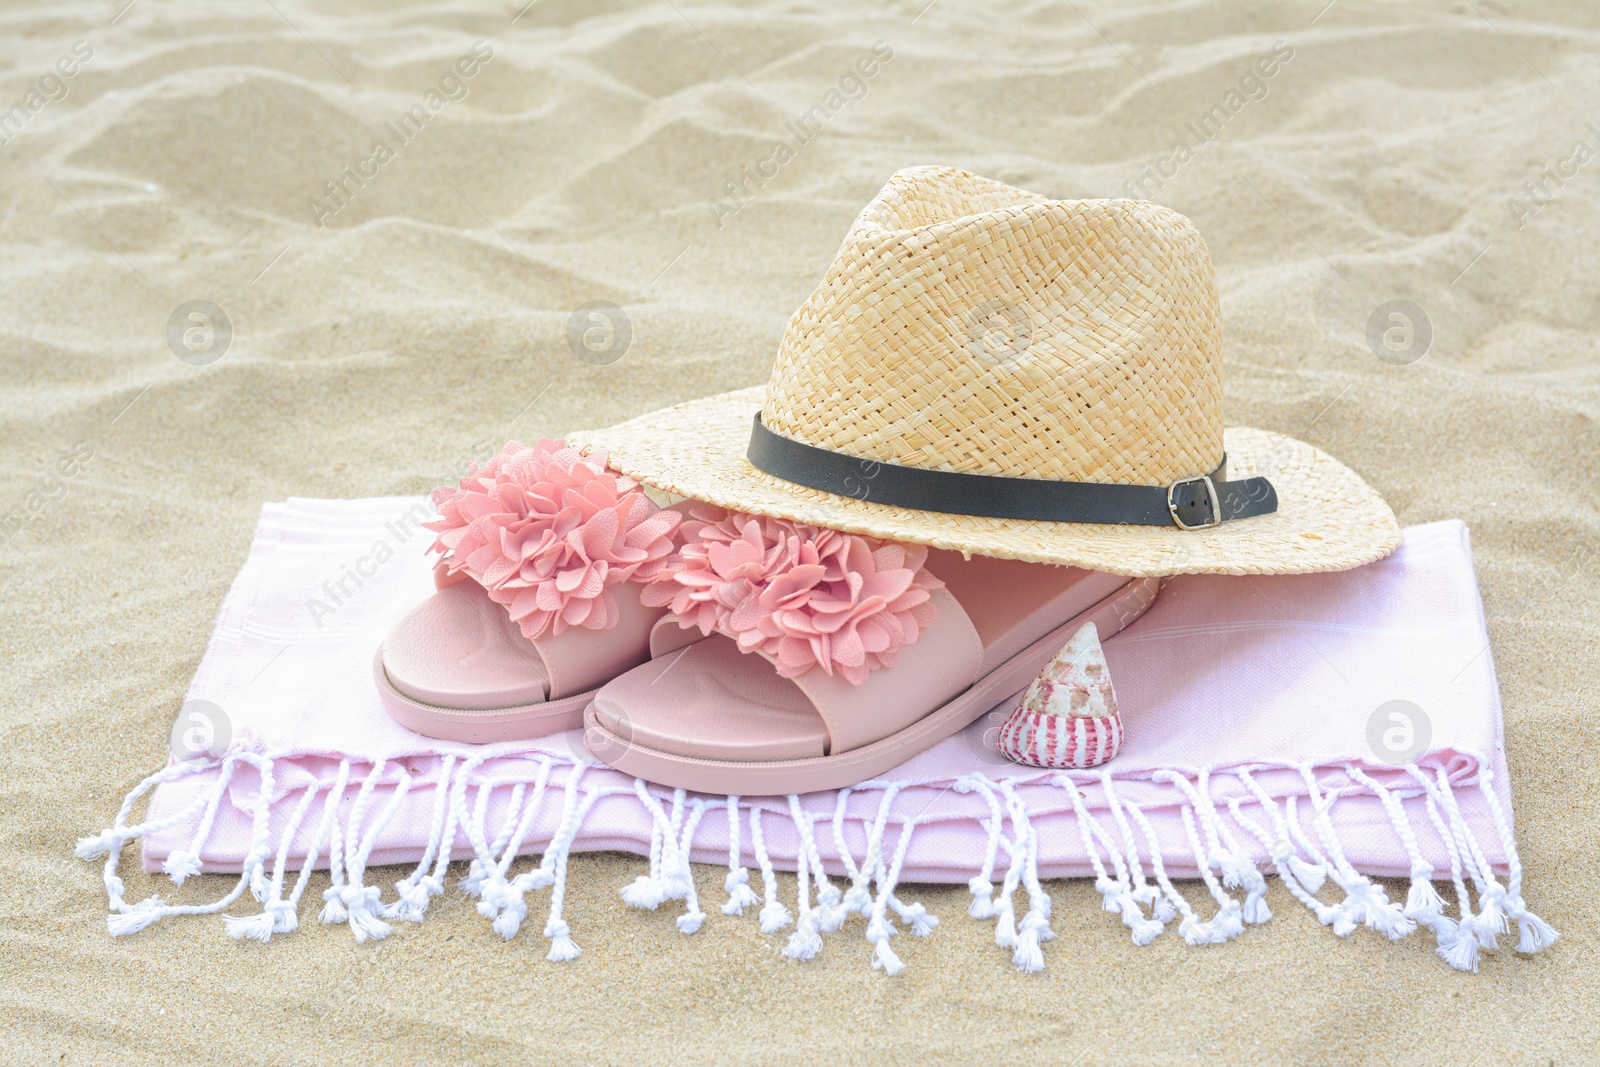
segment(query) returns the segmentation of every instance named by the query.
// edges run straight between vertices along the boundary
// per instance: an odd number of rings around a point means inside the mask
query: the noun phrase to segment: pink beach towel
[[[889,939],[899,924],[924,937],[939,920],[903,897],[905,882],[967,882],[973,895],[970,915],[989,921],[1020,969],[1039,970],[1050,938],[1050,898],[1040,879],[1089,876],[1137,945],[1170,930],[1194,946],[1227,940],[1271,918],[1264,896],[1270,875],[1340,937],[1364,925],[1395,939],[1425,927],[1450,965],[1467,970],[1517,922],[1518,951],[1538,951],[1557,935],[1526,908],[1514,842],[1498,692],[1464,524],[1452,521],[1412,527],[1391,558],[1350,572],[1300,576],[1185,576],[1167,580],[1149,613],[1105,645],[1128,736],[1120,755],[1102,768],[1068,775],[1011,765],[993,741],[1016,699],[883,778],[838,792],[785,797],[722,797],[663,790],[592,762],[578,733],[479,747],[432,741],[397,726],[381,709],[370,678],[374,650],[393,622],[431,592],[426,504],[407,497],[349,501],[295,500],[266,506],[247,562],[231,588],[174,733],[210,741],[211,758],[173,763],[136,787],[110,828],[79,843],[81,857],[104,857],[112,934],[132,933],[167,915],[224,913],[229,934],[265,941],[295,928],[310,871],[331,869],[320,920],[347,923],[358,941],[387,935],[394,920],[422,921],[454,858],[471,862],[460,884],[501,937],[515,937],[541,893],[551,960],[579,953],[563,904],[567,860],[575,852],[616,849],[649,859],[622,895],[633,906],[655,909],[675,900],[677,928],[691,935],[706,921],[689,862],[726,864],[721,911],[732,916],[753,908],[764,933],[787,931],[786,955],[809,959],[827,934],[859,929],[874,946],[874,967],[901,969]],[[179,884],[199,871],[241,874],[224,898],[201,904],[125,900],[117,866],[124,842],[142,838],[144,867]],[[1410,879],[1405,900],[1392,900],[1373,876]],[[796,871],[795,892],[781,899],[773,870]],[[386,888],[372,867],[407,864]],[[136,823],[132,808],[149,793],[148,813]]]

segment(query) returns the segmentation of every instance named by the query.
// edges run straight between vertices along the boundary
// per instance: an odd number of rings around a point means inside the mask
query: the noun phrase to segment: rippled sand
[[[8,1061],[406,1062],[410,1061],[911,1062],[1016,1057],[1016,1062],[1579,1062],[1596,1050],[1596,626],[1600,164],[1574,147],[1600,151],[1600,14],[1576,5],[1464,2],[1419,10],[1351,3],[1024,6],[1005,16],[955,2],[730,8],[541,2],[476,8],[114,2],[0,10],[0,537],[5,686],[0,691],[0,1035]],[[513,436],[552,434],[762,380],[787,316],[813,287],[855,213],[895,168],[950,163],[1060,197],[1146,195],[1193,216],[1211,246],[1223,295],[1230,421],[1291,433],[1341,457],[1386,494],[1406,524],[1459,515],[1471,524],[1501,681],[1528,901],[1566,935],[1541,957],[1489,956],[1475,979],[1444,967],[1421,936],[1391,946],[1364,929],[1341,943],[1273,885],[1274,922],[1227,946],[1195,952],[1169,938],[1136,950],[1087,884],[1055,884],[1057,937],[1042,977],[1018,976],[954,888],[922,894],[944,921],[930,940],[896,945],[909,968],[893,982],[870,970],[866,940],[834,937],[812,964],[789,964],[752,921],[714,918],[692,939],[617,898],[639,861],[593,856],[574,862],[568,911],[587,953],[572,966],[546,964],[538,937],[501,943],[461,895],[440,899],[428,923],[368,946],[314,922],[266,947],[229,941],[214,918],[168,922],[120,943],[106,936],[97,869],[71,856],[73,840],[106,824],[126,789],[165,760],[166,735],[264,500],[419,492]],[[573,358],[567,318],[590,299],[624,306],[633,336],[621,360],[600,367]],[[1374,357],[1368,320],[1391,299],[1422,308],[1432,336],[1421,360],[1396,366]],[[226,883],[157,884],[126,866],[130,895],[202,900]],[[232,326],[226,349],[185,308],[214,303]],[[1450,694],[1400,694],[1448,716]],[[722,873],[703,869],[701,893],[718,900]]]

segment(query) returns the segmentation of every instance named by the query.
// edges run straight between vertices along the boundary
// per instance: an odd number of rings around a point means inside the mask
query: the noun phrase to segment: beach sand
[[[1600,148],[1600,8],[1487,0],[1413,8],[1337,3],[1018,6],[1005,15],[947,0],[865,5],[536,4],[371,6],[110,2],[0,10],[0,109],[15,108],[0,147],[0,507],[4,685],[0,698],[0,1059],[10,1062],[933,1062],[1595,1062],[1600,1059],[1596,749],[1600,427],[1600,164],[1574,147]],[[460,893],[379,944],[312,922],[266,946],[229,940],[216,919],[170,920],[125,941],[107,936],[99,869],[72,856],[74,840],[107,825],[127,788],[165,762],[168,732],[264,501],[422,492],[509,438],[562,433],[763,379],[787,317],[812,289],[857,211],[893,170],[948,163],[1058,197],[1148,196],[1193,217],[1215,257],[1224,316],[1228,421],[1290,433],[1340,457],[1386,495],[1404,524],[1461,516],[1471,527],[1501,687],[1527,899],[1564,937],[1539,957],[1490,954],[1476,977],[1446,968],[1423,935],[1392,945],[1365,929],[1339,940],[1272,883],[1273,922],[1225,946],[1192,951],[1172,936],[1137,950],[1086,883],[1053,884],[1056,932],[1042,976],[1018,975],[954,886],[919,894],[944,921],[929,940],[896,939],[908,969],[894,981],[873,970],[864,938],[834,938],[811,964],[786,962],[753,922],[714,915],[696,937],[679,936],[668,916],[628,911],[615,891],[642,868],[631,856],[576,859],[567,909],[586,954],[569,966],[546,963],[542,937],[501,941]],[[578,361],[566,335],[571,311],[591,299],[622,306],[632,343],[608,366]],[[1391,299],[1423,308],[1432,334],[1422,358],[1395,366],[1368,346],[1368,320]],[[190,300],[214,302],[232,323],[226,351],[214,335],[169,346],[169,319]],[[210,899],[229,883],[211,875],[176,890],[127,864],[129,898]],[[882,41],[872,75],[840,80]],[[718,900],[722,872],[704,868],[700,892]],[[1412,696],[1448,716],[1447,693]],[[806,137],[786,125],[822,107]]]

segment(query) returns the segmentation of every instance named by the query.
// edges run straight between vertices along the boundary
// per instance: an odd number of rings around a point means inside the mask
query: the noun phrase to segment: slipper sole
[[[1158,578],[1136,579],[1048,633],[945,704],[904,729],[871,744],[836,755],[772,761],[726,761],[668,753],[641,745],[606,728],[592,705],[584,709],[584,743],[594,757],[614,769],[660,785],[722,795],[783,795],[844,788],[865,782],[901,764],[969,725],[1003,700],[1026,687],[1084,622],[1094,622],[1102,637],[1110,637],[1138,618],[1155,600],[1160,583]]]
[[[381,646],[373,659],[373,674],[378,694],[386,712],[402,726],[426,737],[471,744],[533,739],[579,727],[583,722],[584,710],[595,697],[596,689],[551,701],[503,708],[465,709],[437,706],[414,700],[395,688],[384,669]]]

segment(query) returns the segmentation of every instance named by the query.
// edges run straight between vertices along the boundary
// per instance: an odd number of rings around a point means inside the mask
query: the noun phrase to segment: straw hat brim
[[[1231,521],[1207,530],[1185,531],[1178,528],[999,519],[906,509],[810,489],[756,470],[746,459],[753,417],[763,407],[765,385],[699,399],[649,413],[609,428],[572,434],[568,440],[577,447],[607,450],[611,467],[663,492],[729,508],[884,539],[928,545],[958,552],[1062,565],[1135,576],[1158,576],[1184,573],[1285,574],[1345,570],[1383,558],[1399,544],[1402,534],[1390,507],[1356,473],[1318,449],[1284,435],[1250,428],[1228,428],[1224,434],[1230,480],[1258,474],[1271,479],[1280,505],[1274,514]]]

